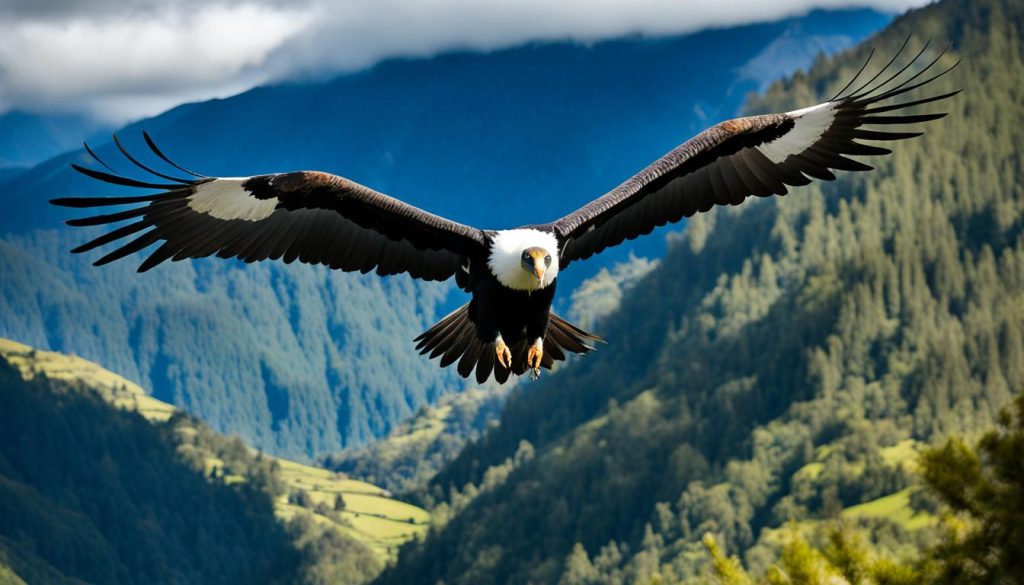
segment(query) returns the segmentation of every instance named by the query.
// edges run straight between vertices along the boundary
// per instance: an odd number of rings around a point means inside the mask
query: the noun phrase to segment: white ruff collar
[[[488,267],[501,284],[512,289],[526,291],[535,291],[549,286],[557,277],[559,265],[557,240],[552,234],[532,229],[501,230],[494,236],[488,261]],[[550,254],[552,260],[542,279],[538,280],[534,274],[524,269],[521,263],[523,251],[532,247],[542,248]]]

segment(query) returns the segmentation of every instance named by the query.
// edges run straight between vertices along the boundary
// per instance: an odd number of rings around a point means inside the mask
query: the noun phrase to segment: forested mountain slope
[[[786,111],[832,95],[862,64],[871,45],[888,58],[909,34],[955,44],[943,64],[961,57],[966,63],[928,89],[936,93],[965,87],[965,93],[943,106],[951,113],[918,139],[898,144],[891,159],[874,159],[875,173],[844,174],[833,184],[795,190],[785,198],[749,201],[738,209],[720,209],[692,221],[657,268],[625,295],[620,309],[596,327],[610,341],[599,353],[511,396],[500,422],[436,478],[428,499],[449,519],[420,546],[408,548],[380,583],[569,583],[674,582],[695,577],[706,557],[699,539],[706,531],[754,565],[764,562],[772,530],[790,519],[816,519],[869,500],[902,506],[906,522],[869,518],[875,539],[911,543],[918,528],[906,507],[913,451],[951,433],[971,433],[991,426],[996,413],[1024,386],[1024,186],[1021,182],[1024,128],[1024,5],[1006,0],[944,1],[910,13],[865,45],[775,86],[750,104],[750,111]],[[878,500],[898,492],[903,501]]]
[[[294,583],[303,560],[282,525],[276,521],[266,484],[253,480],[237,487],[211,480],[179,455],[174,425],[153,425],[138,414],[115,409],[76,379],[64,380],[38,376],[25,380],[20,369],[5,359],[0,359],[0,562],[28,583],[240,583],[245,582]]]
[[[808,50],[836,50],[882,27],[891,17],[868,9],[813,13],[776,22],[655,39],[628,38],[590,44],[548,43],[486,53],[459,52],[426,59],[388,61],[372,69],[331,79],[262,87],[231,98],[186,105],[121,130],[127,145],[146,157],[139,130],[149,129],[165,151],[184,165],[206,174],[239,175],[308,168],[336,172],[456,220],[493,228],[552,219],[606,190],[714,120],[734,115],[747,91],[782,73],[747,65],[784,44],[788,71],[808,61]],[[331,274],[322,268],[269,264],[252,267],[213,259],[165,265],[143,275],[134,275],[134,258],[98,270],[88,264],[98,256],[73,257],[66,252],[87,240],[89,235],[60,225],[75,213],[46,204],[54,196],[110,194],[110,188],[72,172],[69,162],[93,164],[78,150],[40,165],[0,185],[0,334],[41,348],[77,353],[133,378],[160,398],[190,411],[221,432],[238,433],[253,445],[282,455],[314,457],[381,437],[420,407],[464,384],[418,356],[410,340],[430,325],[441,303],[462,303],[462,297],[446,299],[444,287],[415,284],[408,279]],[[126,164],[109,142],[93,144],[115,169]],[[566,293],[597,263],[591,262],[568,273],[561,284]],[[664,239],[655,236],[642,244],[660,253]],[[614,262],[616,253],[608,253],[597,262]]]
[[[146,394],[137,384],[78,357],[35,349],[0,337],[0,436],[0,483],[8,491],[0,515],[0,568],[7,562],[31,582],[62,582],[63,577],[102,582],[263,582],[357,584],[368,582],[395,556],[398,545],[426,531],[429,516],[425,511],[397,500],[380,487],[339,474],[256,452],[236,438],[222,437],[201,422]],[[208,537],[218,541],[206,559],[179,539],[192,538],[202,547]],[[91,559],[67,552],[78,544],[96,549]],[[99,429],[97,436],[74,440],[92,427]],[[264,534],[238,534],[233,525],[244,522],[243,529]],[[138,413],[152,424],[138,427]],[[202,568],[210,561],[221,564],[214,569]],[[163,473],[165,485],[153,488]],[[219,546],[232,552],[227,560]],[[140,553],[131,548],[142,541]],[[124,515],[112,522],[110,514]],[[156,529],[146,523],[159,520]],[[37,544],[44,532],[46,544]]]

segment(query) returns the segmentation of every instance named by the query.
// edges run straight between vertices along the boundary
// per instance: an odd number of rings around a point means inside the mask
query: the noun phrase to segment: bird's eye
[[[529,253],[525,251],[522,254],[522,258],[524,261],[529,260]]]
[[[550,255],[549,255],[545,257],[545,262],[546,266],[550,266],[552,260]]]

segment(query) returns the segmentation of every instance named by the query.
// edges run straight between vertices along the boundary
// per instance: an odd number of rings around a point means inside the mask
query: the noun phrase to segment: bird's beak
[[[534,264],[534,272],[538,280],[542,280],[546,269],[543,260],[537,260]]]

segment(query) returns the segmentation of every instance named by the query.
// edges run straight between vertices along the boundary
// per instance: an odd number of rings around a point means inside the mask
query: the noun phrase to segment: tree
[[[559,582],[559,585],[590,585],[599,582],[600,575],[597,569],[593,565],[584,547],[577,541],[572,551],[566,560],[566,568]]]
[[[289,503],[295,505],[305,508],[313,508],[314,504],[313,500],[309,493],[305,489],[301,489],[294,492],[289,495]]]
[[[1016,414],[1007,409],[1001,413],[997,429],[986,433],[974,451],[960,438],[949,439],[945,445],[926,452],[923,458],[923,475],[929,486],[957,516],[950,523],[946,540],[933,553],[940,562],[939,581],[945,583],[1024,583],[1024,394],[1016,400]]]

